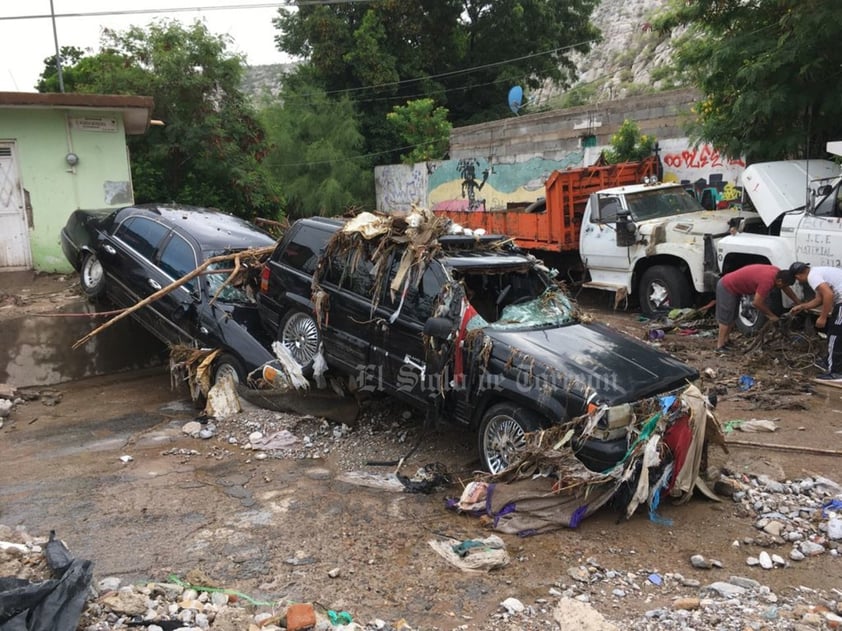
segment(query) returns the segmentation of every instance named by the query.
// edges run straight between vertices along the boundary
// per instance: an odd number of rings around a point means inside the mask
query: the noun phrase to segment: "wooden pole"
[[[733,440],[726,440],[726,445],[732,445],[756,448],[763,448],[780,451],[788,451],[800,453],[806,453],[820,455],[842,456],[842,451],[829,449],[807,447],[805,446],[787,445],[772,443],[761,443],[749,441]]]

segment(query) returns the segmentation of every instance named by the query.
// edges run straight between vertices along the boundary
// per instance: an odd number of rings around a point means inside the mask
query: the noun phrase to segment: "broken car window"
[[[511,304],[504,308],[500,318],[496,321],[489,324],[489,328],[496,330],[519,329],[526,327],[558,326],[575,322],[574,310],[568,298],[560,288],[551,287],[537,298],[515,304]]]

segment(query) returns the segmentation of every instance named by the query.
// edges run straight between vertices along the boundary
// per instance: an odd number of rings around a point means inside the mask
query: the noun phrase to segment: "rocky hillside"
[[[532,98],[533,108],[556,108],[617,99],[675,87],[665,71],[671,55],[670,39],[654,33],[649,26],[652,16],[668,4],[668,0],[602,0],[595,10],[592,19],[603,34],[603,41],[593,47],[590,53],[577,59],[580,79],[572,89],[566,91],[551,83],[527,96]],[[248,67],[243,90],[256,97],[267,94],[277,95],[283,73],[291,69],[291,64]]]

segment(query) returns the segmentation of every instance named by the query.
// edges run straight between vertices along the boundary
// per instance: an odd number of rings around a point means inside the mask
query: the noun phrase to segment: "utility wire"
[[[6,16],[0,16],[0,21],[63,18],[95,17],[133,15],[188,12],[201,12],[217,10],[275,8],[281,8],[281,2],[274,2],[238,4],[184,7],[171,7],[152,9],[136,9],[47,14],[37,14]],[[346,4],[367,3],[375,0],[301,0],[294,6]]]

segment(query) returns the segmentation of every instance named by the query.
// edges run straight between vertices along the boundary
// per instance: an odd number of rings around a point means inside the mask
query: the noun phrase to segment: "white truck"
[[[816,266],[842,267],[842,169],[839,164],[826,160],[788,160],[752,164],[741,175],[745,203],[757,210],[756,216],[750,215],[737,226],[736,233],[720,240],[717,245],[717,261],[723,274],[751,263],[768,263],[784,269],[797,260]],[[736,326],[745,333],[752,333],[762,325],[763,319],[751,305],[751,297],[744,297]],[[842,142],[828,143],[828,152],[842,155]]]
[[[678,183],[658,183],[655,178],[657,159],[653,157],[641,162],[593,166],[552,172],[545,184],[545,196],[534,202],[486,212],[436,210],[437,214],[447,216],[461,227],[512,236],[521,247],[534,253],[571,280],[584,286],[612,292],[618,305],[628,298],[638,301],[642,311],[647,314],[678,307],[692,307],[700,294],[713,292],[719,276],[716,254],[716,243],[731,232],[733,226],[755,213],[734,209],[707,210]]]

